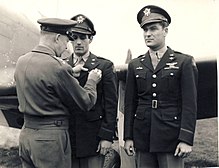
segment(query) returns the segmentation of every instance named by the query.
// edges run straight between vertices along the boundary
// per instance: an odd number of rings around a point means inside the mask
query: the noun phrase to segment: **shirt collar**
[[[82,56],[83,61],[86,62],[90,54],[90,52],[87,52],[86,54]],[[75,54],[74,55],[74,59],[78,60],[76,59],[80,58],[82,57]]]
[[[151,49],[149,49],[150,56],[151,55],[155,55],[157,52],[160,58],[164,55],[167,50],[167,46],[166,45],[160,49],[156,51],[154,51]]]

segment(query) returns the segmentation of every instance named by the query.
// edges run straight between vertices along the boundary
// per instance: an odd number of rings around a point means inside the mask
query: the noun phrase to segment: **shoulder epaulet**
[[[178,51],[175,51],[174,49],[174,53],[180,54],[184,54]]]
[[[145,55],[141,55],[136,58],[141,58]]]
[[[108,60],[108,59],[98,56],[96,57],[99,59]]]
[[[174,51],[174,53],[182,55],[189,57],[191,57],[191,55],[180,52],[176,51]]]
[[[98,56],[97,55],[97,59],[100,59],[106,61],[113,62],[108,59]]]
[[[54,56],[52,57],[58,61],[60,65],[67,64],[65,63],[67,62],[62,59],[58,57]]]

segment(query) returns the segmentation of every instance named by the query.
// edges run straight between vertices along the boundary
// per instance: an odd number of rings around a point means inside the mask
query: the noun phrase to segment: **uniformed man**
[[[125,149],[128,155],[133,155],[135,152],[137,168],[159,168],[179,168],[184,167],[183,158],[189,155],[192,150],[196,122],[197,100],[197,69],[193,57],[173,50],[165,44],[165,39],[168,33],[168,26],[171,22],[171,18],[165,10],[157,6],[149,5],[142,8],[137,15],[137,20],[144,32],[144,37],[146,45],[149,49],[146,54],[141,55],[137,58],[132,60],[129,64],[126,84],[125,99],[125,112],[124,131]]]
[[[93,37],[96,33],[94,26],[91,20],[87,17],[81,14],[79,14],[71,18],[71,20],[77,21],[77,25],[72,29],[72,34],[73,34],[71,43],[72,43],[74,54],[69,58],[68,62],[73,68],[75,75],[79,82],[81,86],[84,86],[88,76],[89,71],[95,68],[102,70],[102,77],[101,81],[97,84],[97,101],[95,105],[91,110],[86,113],[77,106],[73,106],[73,112],[71,116],[70,133],[70,137],[72,145],[73,159],[73,168],[102,168],[104,163],[104,155],[106,155],[110,149],[113,141],[115,131],[117,112],[117,92],[116,75],[115,75],[113,63],[109,60],[95,55],[89,51],[89,46],[92,41]]]
[[[68,123],[69,112],[72,107],[72,104],[77,104],[82,110],[89,110],[95,103],[97,98],[96,85],[101,78],[101,70],[96,69],[90,72],[84,88],[81,87],[78,82],[73,76],[72,68],[59,58],[66,49],[70,36],[69,37],[70,29],[77,23],[73,21],[55,18],[38,19],[38,23],[41,24],[41,29],[39,45],[30,52],[24,55],[19,58],[16,66],[15,75],[16,86],[19,104],[19,108],[20,112],[24,113],[24,124],[19,137],[19,154],[24,168],[71,168],[71,150],[68,129]]]

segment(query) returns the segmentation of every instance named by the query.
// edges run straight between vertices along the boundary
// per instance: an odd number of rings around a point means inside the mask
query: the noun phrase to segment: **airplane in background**
[[[23,114],[19,112],[18,107],[18,102],[16,92],[16,86],[13,78],[16,62],[19,57],[25,53],[31,51],[38,42],[39,38],[39,29],[26,17],[22,14],[16,13],[0,5],[0,72],[0,125],[2,125],[17,128],[21,128],[23,124]],[[198,115],[197,119],[202,119],[206,118],[217,117],[217,101],[217,59],[210,57],[205,59],[201,59],[197,58],[196,63],[199,71],[198,90]],[[132,58],[130,49],[128,50],[127,59],[124,65],[115,65],[115,66],[119,81],[119,111],[123,114],[124,96],[124,91],[127,68],[127,64]]]

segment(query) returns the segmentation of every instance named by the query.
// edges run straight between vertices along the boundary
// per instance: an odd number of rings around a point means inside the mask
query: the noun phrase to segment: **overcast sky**
[[[195,57],[219,56],[219,10],[219,0],[18,0],[0,0],[0,2],[12,7],[16,10],[20,10],[28,16],[34,22],[43,15],[49,17],[58,17],[68,19],[77,14],[82,13],[89,17],[93,22],[97,33],[93,41],[90,46],[90,50],[95,54],[112,60],[116,64],[122,64],[125,60],[129,48],[131,51],[134,58],[147,51],[143,38],[143,32],[136,19],[136,15],[141,8],[149,4],[152,4],[160,6],[167,10],[173,20],[169,27],[169,33],[167,37],[167,45],[173,49],[184,53],[192,55]]]

